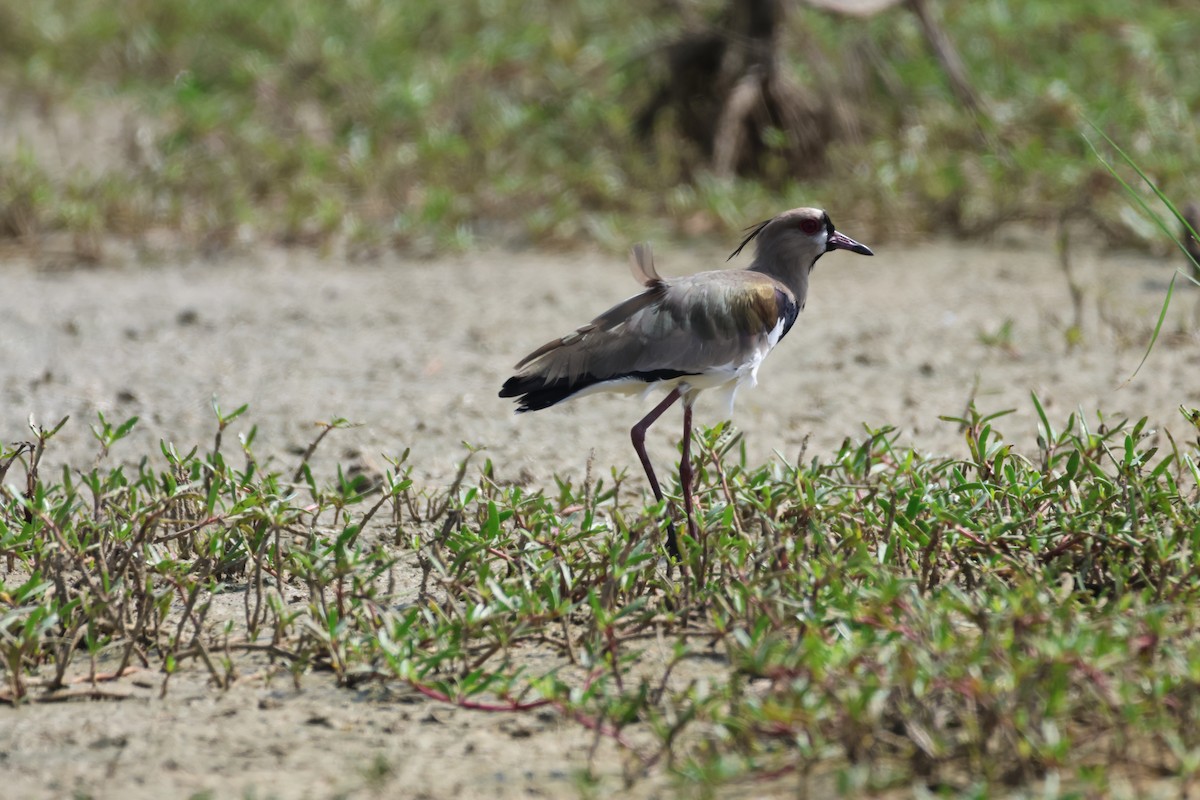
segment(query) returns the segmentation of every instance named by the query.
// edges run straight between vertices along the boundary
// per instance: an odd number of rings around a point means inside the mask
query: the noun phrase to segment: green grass
[[[311,669],[328,670],[344,685],[405,684],[430,699],[488,713],[556,713],[626,749],[628,781],[665,769],[691,794],[730,783],[797,780],[854,794],[921,785],[937,794],[986,796],[1017,787],[1059,786],[1065,797],[1103,790],[1111,779],[1190,786],[1200,768],[1200,566],[1200,439],[1188,445],[1127,422],[1071,417],[1057,430],[1034,398],[1043,422],[1037,443],[1008,443],[997,430],[1004,413],[945,420],[964,433],[962,456],[934,461],[894,447],[886,428],[846,444],[828,460],[749,466],[736,456],[738,438],[719,428],[698,436],[700,539],[684,539],[685,559],[669,577],[657,510],[644,508],[621,474],[541,491],[504,480],[501,467],[470,453],[452,487],[436,489],[414,485],[405,453],[383,475],[346,475],[318,485],[310,467],[317,441],[295,469],[269,469],[256,461],[251,426],[236,453],[221,448],[246,408],[218,413],[220,431],[208,452],[163,452],[115,467],[105,463],[136,420],[95,425],[97,462],[45,477],[37,466],[55,431],[0,456],[0,557],[9,561],[0,584],[0,674],[8,703],[53,699],[72,674],[146,666],[170,675],[194,662],[225,686],[243,657],[266,657],[299,680]],[[219,626],[205,620],[222,594],[240,597],[241,618]]]
[[[430,0],[403,3],[137,2],[106,4],[16,1],[0,11],[0,80],[16,110],[77,108],[85,117],[122,107],[137,121],[116,151],[63,175],[54,158],[0,158],[0,234],[28,239],[68,231],[82,255],[96,258],[102,236],[133,237],[164,226],[206,247],[229,246],[247,232],[269,241],[339,247],[361,256],[396,247],[424,252],[496,244],[596,242],[618,250],[647,235],[733,230],[793,204],[819,203],[874,229],[876,238],[927,233],[981,234],[1014,219],[1046,224],[1062,218],[1087,217],[1113,241],[1129,242],[1158,235],[1126,207],[1107,174],[1091,159],[1085,139],[1089,119],[1120,141],[1168,194],[1185,198],[1199,193],[1200,149],[1192,132],[1200,63],[1189,18],[1172,4],[1048,2],[1034,0],[938,5],[992,116],[981,123],[958,108],[911,15],[899,9],[866,21],[839,18],[793,4],[784,49],[796,78],[814,88],[823,64],[861,132],[833,144],[827,176],[801,184],[775,169],[763,183],[713,180],[700,156],[660,129],[654,150],[635,142],[629,124],[662,70],[655,48],[678,33],[682,22],[664,6],[651,9],[620,3],[481,2],[448,8]],[[710,17],[720,5],[710,0],[697,8]]]

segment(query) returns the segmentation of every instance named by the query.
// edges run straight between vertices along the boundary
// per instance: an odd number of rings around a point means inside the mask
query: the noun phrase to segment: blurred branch
[[[850,16],[869,17],[889,9],[903,1],[904,0],[805,0],[810,5],[817,8]]]
[[[937,20],[926,0],[906,0],[907,7],[916,15],[923,32],[937,60],[949,79],[952,91],[967,110],[986,118],[988,115],[981,98],[968,77],[966,68],[952,40]]]

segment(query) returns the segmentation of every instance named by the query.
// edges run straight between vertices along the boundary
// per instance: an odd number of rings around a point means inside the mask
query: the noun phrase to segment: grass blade
[[[1085,133],[1084,138],[1096,157],[1134,200],[1138,205],[1177,246],[1190,259],[1183,242],[1172,232],[1159,214],[1152,209],[1118,172],[1114,166],[1101,154],[1093,141]],[[1148,176],[1141,170],[1133,159],[1122,149],[1098,126],[1089,121],[1092,128],[1106,141],[1152,190],[1178,220],[1183,221],[1183,216]],[[1123,385],[1130,383],[1148,359],[1161,332],[1173,293],[1176,277],[1180,273],[1177,269],[1171,280],[1149,343],[1138,365]]]

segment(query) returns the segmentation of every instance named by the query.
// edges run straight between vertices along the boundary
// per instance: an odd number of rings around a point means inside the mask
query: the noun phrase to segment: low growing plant
[[[871,792],[921,783],[937,792],[976,793],[1052,779],[1084,791],[1118,775],[1134,782],[1154,774],[1188,785],[1200,763],[1200,640],[1197,631],[1200,451],[1146,425],[1073,416],[1056,428],[1033,397],[1043,430],[1026,452],[999,434],[1003,412],[946,419],[963,432],[963,456],[934,460],[897,447],[890,429],[870,430],[826,459],[752,466],[739,454],[737,434],[721,426],[696,437],[700,537],[686,540],[678,570],[667,568],[659,513],[630,492],[620,473],[539,492],[503,479],[501,467],[469,451],[456,480],[444,490],[415,485],[406,453],[391,460],[385,473],[317,481],[309,465],[315,442],[292,475],[260,466],[245,436],[243,469],[230,465],[218,434],[208,452],[162,449],[161,457],[112,467],[108,450],[133,423],[96,425],[102,452],[95,465],[47,479],[38,468],[55,431],[44,431],[0,457],[0,550],[10,559],[0,585],[0,664],[8,703],[66,698],[81,676],[94,693],[132,667],[158,670],[166,692],[171,676],[197,662],[217,687],[236,681],[239,660],[264,659],[300,682],[311,670],[328,671],[344,686],[380,681],[481,713],[556,713],[623,748],[628,782],[662,768],[693,788],[740,781],[801,781],[813,791]],[[241,618],[218,625],[208,620],[216,596],[241,597]],[[228,415],[216,408],[222,432],[244,409]]]

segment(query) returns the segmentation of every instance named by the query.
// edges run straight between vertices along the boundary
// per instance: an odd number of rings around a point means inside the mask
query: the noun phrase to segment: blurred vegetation
[[[396,247],[426,252],[452,247],[593,242],[617,249],[644,235],[725,233],[793,204],[822,204],[877,239],[936,231],[979,236],[1006,222],[1090,218],[1111,241],[1126,242],[1156,234],[1132,212],[1082,138],[1089,119],[1127,148],[1165,193],[1184,198],[1200,194],[1196,115],[1200,109],[1200,22],[1194,2],[1001,0],[936,5],[989,112],[981,117],[966,112],[955,100],[911,13],[898,8],[867,20],[839,17],[792,2],[783,49],[798,84],[841,100],[850,117],[820,176],[798,183],[779,165],[770,181],[717,180],[706,169],[707,157],[659,124],[650,143],[635,139],[631,123],[663,75],[663,47],[721,9],[716,1],[648,4],[495,0],[450,5],[435,0],[320,2],[143,0],[101,5],[73,0],[14,0],[0,7],[0,93],[11,113],[0,134],[0,237],[28,241],[69,234],[77,256],[98,258],[103,237],[138,238],[153,230],[180,232],[191,245],[218,249],[246,238],[341,248],[352,257]],[[3,130],[22,118],[45,120],[61,141],[57,151],[36,137]],[[95,134],[116,116],[117,144]]]

